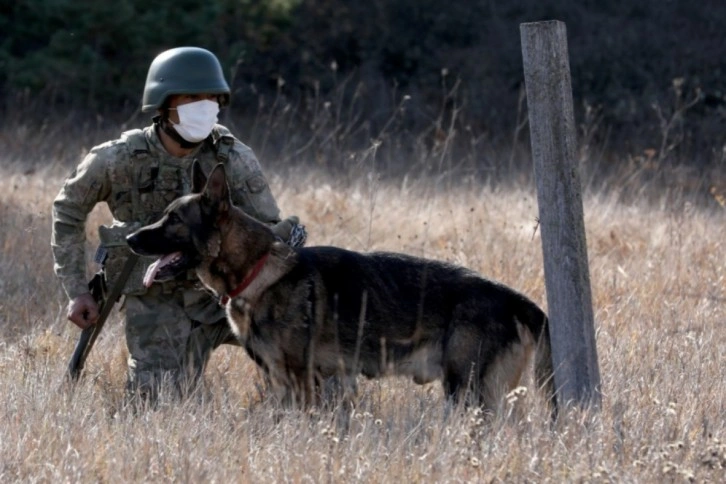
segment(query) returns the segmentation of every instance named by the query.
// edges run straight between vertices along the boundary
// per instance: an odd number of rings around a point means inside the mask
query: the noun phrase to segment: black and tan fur
[[[221,297],[231,292],[249,274],[259,259],[270,253],[259,274],[244,291],[226,304],[229,323],[252,358],[264,369],[281,397],[307,403],[315,400],[320,382],[332,375],[351,383],[359,373],[371,378],[389,374],[410,375],[417,384],[440,379],[447,397],[493,409],[505,393],[517,386],[534,353],[536,384],[547,389],[547,399],[554,403],[548,319],[541,309],[521,294],[466,269],[444,263],[395,253],[358,253],[334,247],[291,248],[273,235],[272,231],[231,204],[223,165],[218,165],[206,180],[197,165],[194,169],[194,192],[171,203],[161,220],[134,233],[127,239],[131,248],[141,255],[163,255],[178,251],[183,257],[159,270],[157,280],[194,268],[203,284]]]

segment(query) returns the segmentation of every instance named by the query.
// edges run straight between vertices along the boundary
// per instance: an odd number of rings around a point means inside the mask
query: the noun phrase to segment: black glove
[[[300,224],[298,216],[291,216],[272,226],[272,231],[282,240],[292,247],[303,247],[307,238],[307,233],[304,225]]]

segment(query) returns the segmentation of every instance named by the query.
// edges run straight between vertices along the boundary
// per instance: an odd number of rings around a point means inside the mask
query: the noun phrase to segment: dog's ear
[[[219,163],[214,168],[208,178],[204,190],[204,196],[217,205],[220,212],[226,212],[231,205],[231,200],[225,169],[223,164]]]
[[[207,178],[202,169],[200,163],[195,159],[192,164],[191,171],[192,189],[192,193],[197,194],[202,192],[207,182]]]

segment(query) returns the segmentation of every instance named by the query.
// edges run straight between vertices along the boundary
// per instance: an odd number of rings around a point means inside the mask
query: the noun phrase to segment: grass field
[[[603,398],[601,412],[569,410],[552,429],[540,396],[531,387],[502,403],[501,416],[488,422],[475,410],[455,409],[447,413],[439,384],[418,386],[402,378],[360,382],[361,401],[344,426],[340,412],[322,410],[306,413],[278,408],[265,397],[259,372],[241,349],[225,346],[214,354],[206,376],[210,392],[183,403],[163,399],[159,409],[135,413],[122,408],[126,352],[121,321],[117,313],[106,327],[87,365],[87,376],[72,393],[60,384],[79,331],[65,320],[66,301],[53,274],[50,247],[50,205],[77,155],[62,149],[61,139],[36,153],[18,152],[0,167],[0,361],[0,482],[19,482],[725,482],[726,463],[726,213],[719,189],[702,188],[716,203],[695,203],[705,195],[643,184],[640,197],[622,197],[618,180],[604,181],[585,193],[584,204]],[[380,179],[373,175],[337,180],[313,170],[268,171],[282,211],[299,215],[310,231],[308,245],[330,244],[363,251],[383,248],[459,263],[515,288],[546,308],[535,190],[530,182],[440,184],[436,178]],[[109,215],[101,208],[92,214],[90,226],[106,220]],[[45,156],[49,163],[23,164],[23,156]]]

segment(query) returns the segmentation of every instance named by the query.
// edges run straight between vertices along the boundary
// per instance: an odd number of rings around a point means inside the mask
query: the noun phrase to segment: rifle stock
[[[85,362],[113,307],[121,295],[124,286],[138,259],[136,254],[130,253],[124,265],[120,275],[109,292],[107,291],[104,272],[97,272],[88,284],[89,290],[99,306],[99,316],[96,324],[82,330],[69,363],[67,373],[68,378],[73,381],[78,380],[84,367]]]

